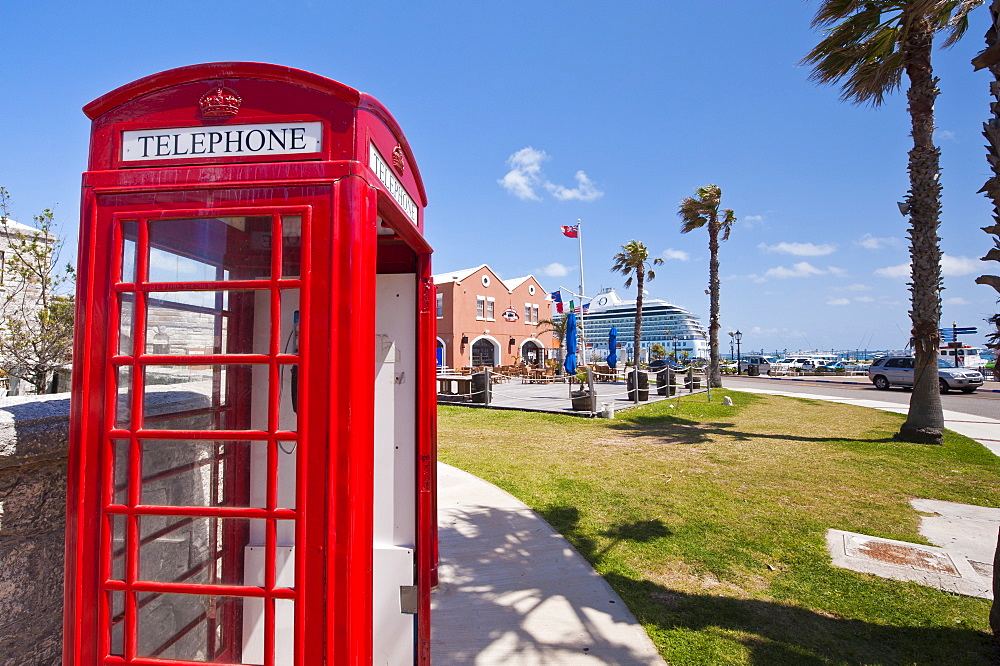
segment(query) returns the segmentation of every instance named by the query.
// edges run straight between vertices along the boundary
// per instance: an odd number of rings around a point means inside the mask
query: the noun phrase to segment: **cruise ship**
[[[708,331],[696,315],[663,300],[646,298],[643,302],[643,312],[640,344],[641,350],[648,350],[653,344],[660,343],[668,353],[676,352],[676,357],[687,357],[693,359],[707,359],[709,355]],[[618,335],[619,358],[621,362],[633,357],[632,349],[635,318],[636,300],[623,300],[613,288],[605,288],[595,296],[583,316],[584,332],[590,361],[603,361],[608,353],[608,335],[612,326],[617,327]],[[640,358],[648,359],[648,351],[641,351]]]

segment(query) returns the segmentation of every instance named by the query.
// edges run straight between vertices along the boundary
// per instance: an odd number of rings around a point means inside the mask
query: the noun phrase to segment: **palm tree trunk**
[[[895,438],[903,441],[940,444],[944,427],[937,367],[938,361],[941,277],[940,272],[941,254],[938,235],[941,187],[938,181],[940,174],[939,151],[933,144],[934,119],[933,108],[938,92],[931,65],[931,54],[933,33],[930,21],[924,17],[902,48],[910,86],[907,93],[914,145],[909,154],[910,189],[907,199],[910,210],[911,301],[912,343],[915,357],[914,386],[907,418]]]
[[[987,139],[987,159],[993,173],[980,190],[992,201],[994,224],[1000,224],[1000,61],[994,53],[988,65],[992,78],[990,89],[994,99],[990,104],[991,115],[984,124],[983,136]],[[992,584],[994,596],[989,615],[989,623],[995,642],[1000,642],[1000,533],[998,533],[997,547],[994,554],[994,566]],[[993,0],[990,9],[992,22],[985,34],[987,53],[997,48],[1000,25],[1000,0]]]
[[[636,308],[636,312],[633,342],[634,368],[638,371],[640,359],[640,344],[641,338],[642,316],[643,294],[645,277],[645,273],[642,267],[639,267],[636,272],[637,293]]]
[[[720,224],[718,217],[713,215],[708,224],[710,259],[709,289],[710,293],[710,319],[709,330],[710,364],[708,382],[710,387],[717,388],[722,387],[721,373],[719,356],[720,300],[719,259],[718,261]]]

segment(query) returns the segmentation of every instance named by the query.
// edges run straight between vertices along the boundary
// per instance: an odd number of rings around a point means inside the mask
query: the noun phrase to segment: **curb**
[[[868,382],[862,381],[848,381],[829,379],[814,377],[798,377],[776,376],[766,375],[765,378],[783,381],[797,381],[799,382],[806,381],[820,382],[828,384],[855,385],[863,385]],[[987,381],[982,386],[978,388],[977,392],[985,391],[988,392],[1000,393],[1000,388],[987,388]]]

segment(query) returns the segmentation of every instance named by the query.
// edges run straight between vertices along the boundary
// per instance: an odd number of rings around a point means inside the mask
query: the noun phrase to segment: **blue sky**
[[[583,221],[587,291],[612,286],[634,298],[610,268],[616,250],[633,238],[665,260],[648,292],[708,318],[706,232],[680,235],[676,207],[699,186],[716,182],[739,219],[721,252],[723,330],[742,329],[745,347],[766,349],[901,348],[909,337],[906,222],[895,205],[905,196],[909,125],[903,95],[894,95],[879,109],[842,104],[837,88],[815,86],[797,63],[819,38],[809,25],[818,2],[782,0],[764,5],[737,0],[697,3],[639,1],[624,3],[566,2],[232,2],[0,2],[4,23],[4,93],[0,111],[0,182],[14,195],[14,218],[26,222],[43,207],[55,207],[74,255],[81,172],[85,169],[89,124],[80,107],[117,86],[157,71],[200,62],[243,60],[271,62],[312,71],[373,94],[393,112],[411,143],[428,192],[427,227],[437,273],[487,263],[507,279],[532,273],[549,289],[579,285],[578,245],[558,232],[561,225]],[[941,79],[937,113],[944,191],[941,237],[946,258],[943,324],[986,328],[984,318],[996,311],[996,293],[973,279],[996,268],[978,260],[989,249],[990,206],[978,191],[988,174],[980,127],[988,111],[988,76],[973,72],[968,60],[982,47],[988,12],[977,8],[967,38],[952,50],[935,52],[935,70]]]

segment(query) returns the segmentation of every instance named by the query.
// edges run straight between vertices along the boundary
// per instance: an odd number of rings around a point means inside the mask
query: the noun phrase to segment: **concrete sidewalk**
[[[478,478],[448,465],[438,464],[440,562],[440,585],[432,596],[432,663],[436,665],[469,664],[480,666],[593,665],[665,665],[647,634],[612,588],[569,543],[533,511],[510,494]]]

